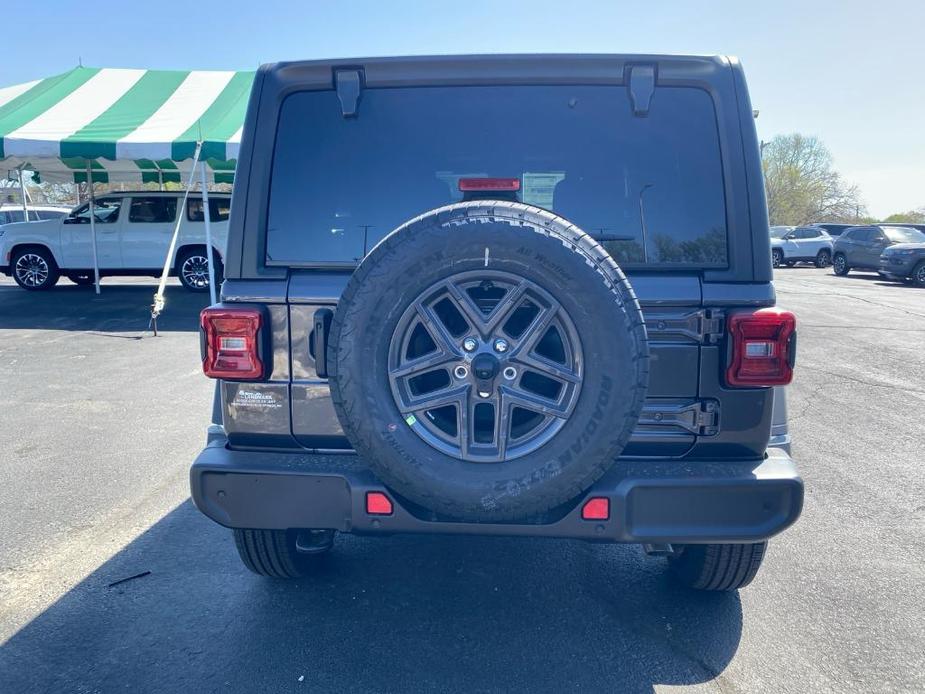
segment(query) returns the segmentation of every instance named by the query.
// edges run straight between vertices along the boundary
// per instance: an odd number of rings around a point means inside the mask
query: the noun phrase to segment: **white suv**
[[[826,267],[831,264],[833,243],[832,239],[826,231],[818,227],[809,226],[795,227],[776,226],[770,228],[771,239],[772,261],[773,267],[777,268],[782,265],[791,266],[800,261],[811,262],[821,268]]]
[[[108,194],[95,199],[95,209],[98,264],[101,276],[128,275],[158,276],[162,270],[183,197],[182,192],[137,192]],[[11,277],[26,290],[41,290],[53,287],[61,275],[78,284],[93,284],[94,278],[89,202],[76,208],[65,218],[33,222],[7,224],[0,228],[0,270]],[[174,255],[170,260],[172,271],[188,290],[203,291],[208,289],[208,263],[205,241],[204,209],[201,197],[191,195],[182,214],[181,227]],[[212,242],[216,261],[216,277],[221,276],[230,207],[230,195],[213,193],[209,195]]]

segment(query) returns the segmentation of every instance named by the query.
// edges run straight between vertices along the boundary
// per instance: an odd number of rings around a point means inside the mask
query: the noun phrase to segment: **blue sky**
[[[745,65],[761,137],[793,131],[819,135],[829,147],[844,178],[859,185],[871,214],[880,215],[925,206],[925,2],[919,0],[839,1],[790,0],[690,2],[546,0],[358,1],[221,2],[161,0],[155,3],[79,3],[48,0],[42,3],[7,2],[2,13],[4,58],[0,61],[0,87],[63,72],[78,63],[98,67],[252,69],[261,63],[285,59],[443,53],[506,52],[626,52],[721,53],[738,55]]]

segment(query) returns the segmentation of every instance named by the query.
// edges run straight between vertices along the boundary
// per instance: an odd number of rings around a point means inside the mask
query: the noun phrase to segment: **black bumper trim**
[[[215,436],[197,458],[191,469],[192,498],[199,509],[216,522],[232,528],[323,528],[362,534],[422,533],[427,534],[471,534],[554,537],[630,543],[711,543],[760,541],[781,532],[795,522],[803,508],[803,484],[789,455],[781,449],[769,449],[766,459],[743,461],[654,462],[622,459],[563,516],[550,523],[483,523],[432,521],[415,516],[356,456],[232,450],[226,447],[224,437]],[[580,510],[586,498],[602,496],[610,499],[610,518],[605,521],[584,521]],[[368,491],[385,491],[393,501],[394,513],[389,516],[371,516],[365,513],[365,498]]]

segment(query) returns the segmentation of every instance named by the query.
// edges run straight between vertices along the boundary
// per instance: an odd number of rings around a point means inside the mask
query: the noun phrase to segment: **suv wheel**
[[[784,257],[782,249],[772,249],[772,266],[775,268],[780,268],[784,261]]]
[[[648,349],[640,306],[619,266],[597,242],[569,222],[539,208],[513,202],[472,201],[433,210],[392,232],[371,251],[351,278],[336,309],[328,349],[329,382],[337,415],[349,440],[385,482],[406,499],[449,518],[476,521],[503,521],[544,513],[574,498],[606,472],[625,446],[638,420],[648,384]]]
[[[747,586],[754,578],[760,567],[767,548],[766,542],[751,544],[724,544],[688,545],[681,548],[679,554],[669,557],[669,566],[676,580],[688,587],[700,590],[721,591],[732,591]]]
[[[831,264],[831,252],[827,249],[823,249],[818,252],[814,262],[817,268],[824,268]]]
[[[209,291],[209,266],[206,248],[197,248],[184,251],[178,256],[176,265],[177,269],[177,275],[182,285],[189,291],[200,292]],[[215,273],[216,283],[220,284],[223,268],[217,253],[212,254],[216,262]]]
[[[313,559],[331,549],[334,535],[334,530],[264,530],[234,529],[234,536],[236,548],[241,559],[247,568],[258,575],[276,578],[295,578],[308,575],[313,567]]]
[[[918,287],[925,288],[925,261],[921,261],[916,265],[911,274],[910,278],[913,284]]]
[[[841,253],[836,253],[833,260],[833,270],[835,275],[844,276],[848,274],[850,269],[845,255]]]
[[[60,276],[58,268],[51,253],[47,249],[39,247],[27,247],[17,251],[11,259],[11,265],[13,277],[19,286],[27,290],[34,291],[47,290],[56,284]]]

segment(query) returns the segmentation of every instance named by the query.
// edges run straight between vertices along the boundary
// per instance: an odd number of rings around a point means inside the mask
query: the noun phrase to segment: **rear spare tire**
[[[327,356],[333,403],[347,438],[383,481],[409,501],[462,521],[502,521],[545,512],[576,497],[611,467],[631,436],[644,402],[648,380],[648,350],[642,312],[627,279],[609,254],[581,229],[545,210],[513,202],[473,201],[436,209],[397,228],[373,249],[351,277],[335,312]]]

